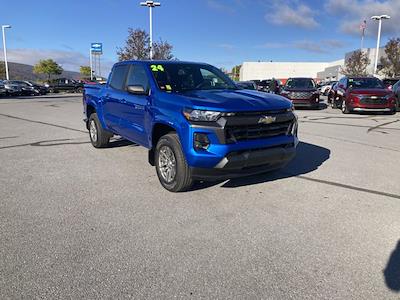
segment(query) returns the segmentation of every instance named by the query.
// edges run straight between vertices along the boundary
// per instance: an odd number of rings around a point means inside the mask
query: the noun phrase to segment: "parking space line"
[[[82,133],[86,134],[87,132],[85,131],[73,128],[55,124],[40,121],[32,120],[15,116],[8,115],[6,114],[1,114],[0,112],[0,116],[2,116],[10,118],[24,121],[34,123],[50,126],[64,129]]]
[[[301,175],[297,175],[296,178],[300,178],[301,179],[315,182],[329,185],[343,188],[348,189],[359,191],[372,194],[389,197],[391,198],[400,199],[400,195],[373,190],[344,184],[336,182],[318,179],[313,178]],[[287,173],[287,174],[292,175],[291,173]]]
[[[346,124],[340,123],[335,123],[323,122],[309,121],[299,120],[299,123],[311,123],[327,125],[332,125],[345,126],[349,127],[366,128],[371,128],[371,126],[363,125]],[[383,128],[386,130],[391,130],[400,131],[400,128]],[[396,120],[399,121],[399,119]]]
[[[400,121],[399,119],[392,121],[377,125],[377,126],[372,127],[367,130],[367,134],[368,133],[381,127],[387,125],[395,123]]]
[[[301,132],[301,135],[306,135],[324,138],[340,141],[349,143],[354,144],[376,148],[384,150],[387,150],[396,152],[400,152],[400,150],[391,148],[374,145],[369,144],[345,139],[327,136],[315,134],[313,134],[305,132]]]

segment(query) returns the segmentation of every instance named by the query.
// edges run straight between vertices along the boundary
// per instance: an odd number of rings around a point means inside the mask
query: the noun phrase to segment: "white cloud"
[[[226,43],[220,43],[222,44],[218,44],[217,47],[220,48],[221,48],[227,51],[231,51],[235,49],[236,47],[234,45]]]
[[[318,43],[310,41],[305,40],[303,41],[299,41],[294,43],[294,47],[298,49],[304,50],[308,52],[315,53],[323,54],[324,53],[328,53],[328,49],[325,47],[323,43]]]
[[[290,47],[290,45],[289,43],[273,42],[268,42],[263,44],[255,46],[255,48],[262,49],[277,49],[281,48]]]
[[[322,44],[330,48],[343,48],[345,45],[345,43],[339,40],[333,39],[325,39],[321,41],[321,45]]]
[[[232,6],[232,4],[224,3],[220,1],[216,0],[207,0],[207,6],[212,9],[215,10],[231,14],[235,13],[235,9]]]
[[[80,52],[74,51],[57,50],[47,49],[32,49],[22,48],[20,49],[7,49],[7,55],[8,61],[13,62],[25,64],[34,65],[41,59],[48,59],[50,58],[54,60],[63,67],[64,70],[71,71],[75,71],[79,72],[79,67],[83,65],[89,65],[89,59],[88,55],[85,55]],[[113,64],[110,60],[102,59],[101,63],[102,75],[108,75],[109,72]],[[0,50],[0,57],[3,57],[3,50]]]
[[[272,5],[272,9],[266,13],[265,18],[266,21],[272,24],[282,26],[295,26],[308,29],[312,29],[318,27],[318,23],[315,19],[316,11],[305,5],[296,3],[295,2],[296,6],[280,1]]]
[[[391,36],[400,34],[400,29],[399,25],[400,21],[400,0],[386,0],[382,1],[374,0],[328,0],[325,5],[325,9],[327,13],[340,17],[341,21],[340,30],[345,33],[360,36],[360,25],[363,20],[367,20],[367,28],[366,33],[369,35],[376,35],[377,31],[377,22],[370,20],[371,16],[376,15],[387,14],[391,16],[391,19],[383,21],[382,32],[383,35]]]
[[[300,49],[312,53],[318,53],[320,54],[329,53],[332,48],[341,48],[345,45],[341,41],[333,39],[326,39],[318,42],[314,41],[306,40],[295,41],[286,43],[274,42],[269,42],[259,45],[258,45],[253,48],[264,49],[271,49],[292,48]]]

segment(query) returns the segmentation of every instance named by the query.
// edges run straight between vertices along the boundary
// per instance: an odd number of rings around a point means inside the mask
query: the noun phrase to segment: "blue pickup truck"
[[[195,180],[218,180],[261,173],[281,168],[287,164],[295,155],[297,143],[297,119],[290,101],[280,96],[240,88],[219,69],[208,64],[174,61],[125,61],[114,64],[107,83],[103,86],[85,85],[83,97],[84,117],[92,145],[97,148],[107,147],[112,136],[117,135],[148,148],[148,162],[155,167],[158,177],[163,187],[172,192],[187,191]]]

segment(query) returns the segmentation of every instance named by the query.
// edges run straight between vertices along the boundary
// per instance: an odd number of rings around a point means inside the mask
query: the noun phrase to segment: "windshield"
[[[253,83],[249,82],[238,82],[235,84],[241,88],[254,90],[255,88]]]
[[[382,82],[382,81],[376,78],[349,78],[349,87],[353,88],[354,89],[385,89],[385,87]]]
[[[25,86],[29,85],[28,84],[22,81],[10,81],[11,84],[20,85]]]
[[[286,83],[285,88],[291,89],[295,88],[302,89],[311,89],[316,87],[316,86],[313,80],[308,78],[290,78]]]
[[[159,88],[164,91],[169,92],[181,92],[193,90],[204,90],[227,89],[238,89],[235,85],[228,77],[215,67],[207,65],[178,63],[167,63],[165,64],[154,64],[150,65],[150,69]]]

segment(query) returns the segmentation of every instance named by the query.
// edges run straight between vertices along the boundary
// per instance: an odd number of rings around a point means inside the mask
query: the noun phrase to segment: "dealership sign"
[[[102,54],[103,50],[102,52],[102,43],[91,43],[91,52],[94,54]]]

